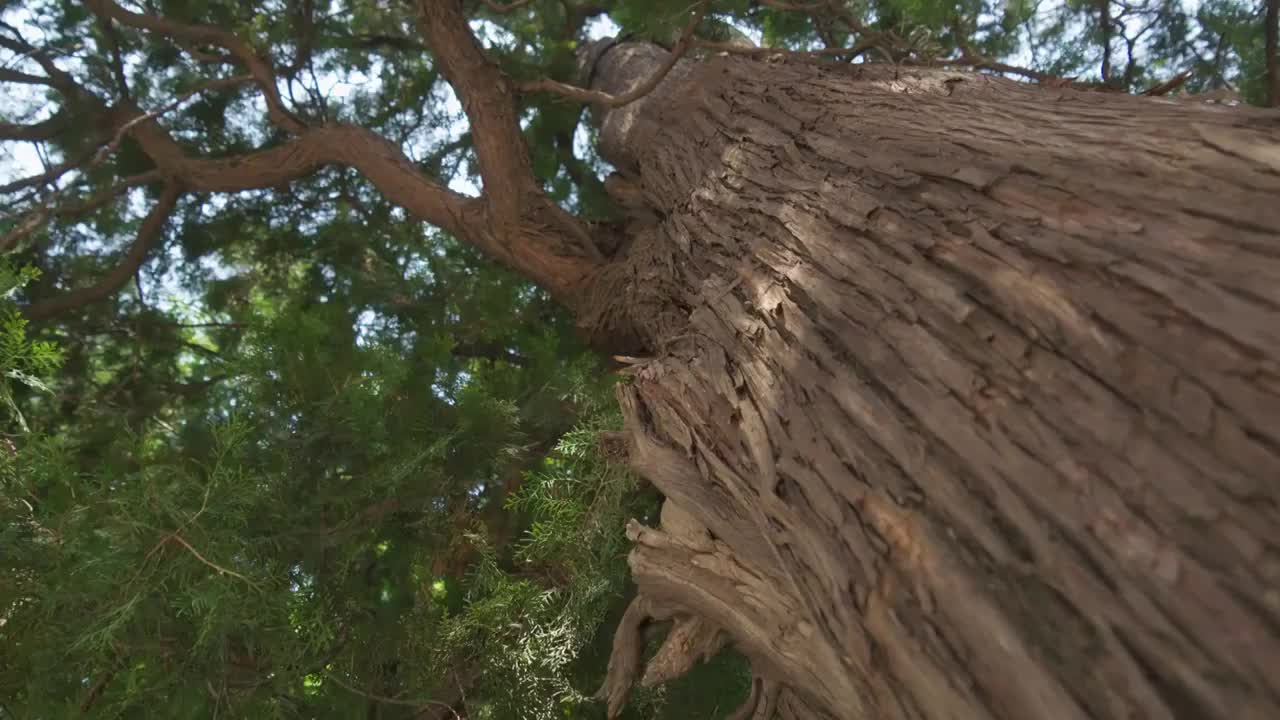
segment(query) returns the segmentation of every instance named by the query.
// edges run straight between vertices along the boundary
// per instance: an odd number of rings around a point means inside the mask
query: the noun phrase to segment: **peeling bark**
[[[1280,117],[1260,111],[1179,105],[1158,99],[1039,89],[975,74],[874,66],[825,66],[722,57],[681,64],[653,95],[602,117],[604,151],[659,220],[637,230],[624,259],[599,273],[595,297],[609,300],[583,322],[598,335],[651,360],[633,366],[620,394],[630,436],[628,458],[668,499],[660,528],[631,525],[631,565],[645,616],[699,618],[751,658],[759,684],[744,717],[929,718],[1268,718],[1280,712],[1280,318]],[[624,43],[599,59],[596,87],[617,94],[662,60],[662,51]],[[610,698],[642,672],[636,656],[625,653],[611,679]]]

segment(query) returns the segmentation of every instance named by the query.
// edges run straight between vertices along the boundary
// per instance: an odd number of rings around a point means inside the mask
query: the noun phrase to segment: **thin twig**
[[[169,537],[186,548],[198,559],[203,563],[220,573],[230,575],[243,581],[258,590],[262,589],[255,582],[244,576],[232,570],[225,568],[210,561],[203,556],[193,547],[179,534],[175,532]]]
[[[421,709],[429,707],[438,707],[449,711],[456,720],[461,720],[461,716],[449,704],[434,700],[405,700],[371,693],[360,689],[346,683],[333,674],[326,672],[323,677],[330,679],[339,686],[351,692],[366,698],[379,702],[396,705],[414,707]]]
[[[520,84],[517,89],[522,93],[549,92],[583,102],[597,104],[610,108],[619,108],[642,98],[656,88],[695,42],[694,31],[706,12],[709,0],[700,0],[691,19],[684,29],[677,44],[672,49],[666,62],[645,81],[631,90],[620,95],[614,95],[600,91],[583,88],[545,78]]]
[[[137,572],[131,582],[135,581],[152,557],[161,549],[171,541],[176,541],[188,549],[195,557],[208,566],[223,574],[227,574],[240,579],[256,589],[261,589],[258,585],[248,578],[232,570],[225,568],[210,561],[200,553],[181,536],[181,532],[196,522],[203,513],[207,510],[209,497],[213,485],[208,485],[203,496],[201,507],[177,529],[166,535],[151,548],[145,556]]]

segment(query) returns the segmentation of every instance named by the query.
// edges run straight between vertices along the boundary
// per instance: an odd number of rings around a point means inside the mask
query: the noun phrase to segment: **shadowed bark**
[[[620,394],[630,433],[629,460],[668,497],[661,526],[629,529],[639,612],[649,619],[694,618],[721,631],[752,660],[760,684],[742,717],[935,718],[1268,718],[1280,711],[1280,487],[1280,216],[1273,203],[1280,190],[1279,116],[1261,111],[1183,106],[1165,100],[1039,89],[978,74],[872,66],[828,66],[722,57],[681,64],[652,96],[602,116],[602,147],[658,221],[637,229],[625,259],[600,273],[598,296],[614,298],[587,321],[599,335],[643,350]],[[623,43],[598,59],[596,88],[616,95],[664,60],[659,49]],[[644,670],[623,651],[605,688],[614,701]]]

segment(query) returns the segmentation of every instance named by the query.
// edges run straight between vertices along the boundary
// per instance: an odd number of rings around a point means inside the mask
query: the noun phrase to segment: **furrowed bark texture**
[[[753,659],[758,684],[739,717],[932,718],[1280,718],[1280,185],[1280,115],[1264,111],[1184,106],[1156,99],[1038,89],[976,74],[870,66],[822,66],[714,57],[682,66],[652,97],[604,117],[603,145],[632,195],[644,198],[655,220],[636,228],[625,260],[600,275],[597,293],[613,300],[587,323],[649,351],[621,392],[633,464],[666,495],[668,509],[657,529],[632,524],[632,570],[642,593],[633,618],[699,623],[697,648],[716,647],[714,628]],[[643,76],[662,53],[624,43],[599,61],[596,86],[612,93]],[[621,631],[607,695],[615,698],[640,673],[634,631]]]

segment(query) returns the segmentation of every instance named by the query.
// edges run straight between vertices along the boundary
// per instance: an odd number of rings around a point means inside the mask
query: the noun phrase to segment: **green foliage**
[[[476,545],[480,557],[473,570],[461,612],[447,613],[434,639],[438,662],[451,663],[460,655],[478,658],[480,678],[473,691],[485,699],[469,706],[477,718],[554,718],[573,713],[588,700],[571,681],[570,666],[601,627],[607,611],[622,598],[626,579],[624,558],[628,547],[620,529],[628,518],[652,514],[657,508],[654,500],[638,494],[633,476],[602,458],[597,445],[600,433],[621,427],[616,410],[587,395],[584,421],[561,438],[552,453],[525,476],[520,489],[508,496],[503,510],[521,518],[528,530],[508,548],[493,547],[482,534],[469,534],[465,540]]]
[[[4,258],[0,258],[0,402],[8,411],[10,421],[24,431],[29,429],[15,398],[14,382],[31,390],[46,393],[51,392],[46,382],[62,363],[62,354],[55,344],[47,341],[33,340],[28,337],[28,322],[13,301],[14,295],[25,286],[40,276],[40,271],[29,265],[16,267]]]
[[[220,406],[231,410],[176,425],[156,420],[100,444],[64,435],[30,438],[4,466],[3,536],[6,569],[14,579],[0,590],[5,658],[0,667],[0,688],[21,716],[57,716],[87,701],[84,687],[109,677],[91,705],[103,717],[143,716],[159,701],[170,707],[231,708],[238,717],[274,716],[286,706],[341,718],[364,699],[341,685],[384,688],[382,694],[432,697],[460,666],[482,678],[468,690],[473,709],[528,698],[576,698],[562,671],[619,594],[625,573],[620,522],[637,508],[632,479],[594,454],[589,439],[602,427],[615,425],[588,364],[563,368],[567,384],[545,389],[555,398],[573,403],[581,424],[538,469],[522,470],[531,459],[517,443],[542,430],[521,417],[521,397],[505,396],[501,378],[467,383],[448,402],[417,389],[417,376],[381,347],[318,345],[316,338],[332,334],[331,311],[314,309],[281,317],[256,333],[231,371],[237,379]],[[528,475],[518,500],[486,509],[486,488],[498,477]],[[501,519],[525,515],[535,520],[526,539],[499,548]],[[446,567],[462,545],[473,546],[479,558],[458,574]],[[548,522],[568,545],[549,546],[540,540]],[[479,378],[500,370],[471,367]],[[391,668],[398,657],[418,660]]]

